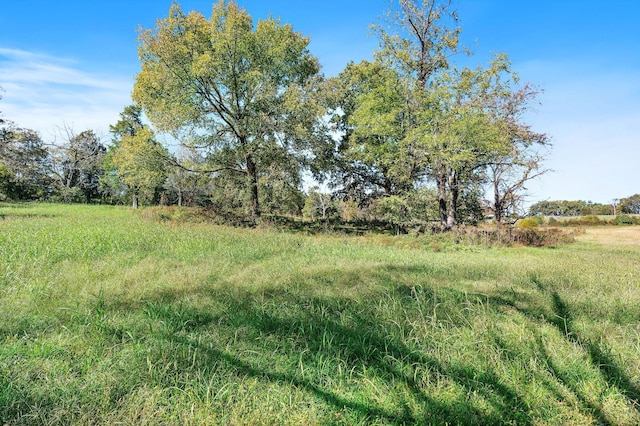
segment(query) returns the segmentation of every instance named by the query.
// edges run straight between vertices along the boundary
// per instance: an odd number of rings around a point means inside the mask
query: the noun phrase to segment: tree
[[[403,152],[409,152],[422,163],[422,167],[436,183],[441,225],[446,230],[456,225],[458,200],[465,187],[465,182],[472,179],[474,170],[479,166],[478,149],[487,139],[478,140],[478,135],[484,135],[487,123],[484,113],[472,100],[481,83],[487,80],[489,73],[467,70],[452,70],[449,61],[451,56],[467,51],[459,46],[459,35],[461,30],[457,25],[457,13],[451,8],[452,1],[439,3],[435,0],[400,0],[398,9],[390,13],[390,22],[397,33],[390,33],[378,25],[376,29],[381,41],[381,49],[375,53],[377,60],[394,70],[400,78],[403,96],[402,102],[396,104],[402,108],[395,116],[403,118],[394,129],[400,138]]]
[[[361,199],[367,197],[399,195],[410,190],[425,174],[427,157],[416,136],[416,128],[422,125],[419,115],[426,106],[425,98],[431,88],[433,77],[449,67],[449,57],[464,50],[458,48],[459,27],[449,28],[446,24],[457,22],[457,15],[451,9],[451,1],[440,5],[434,0],[420,2],[413,0],[399,0],[398,9],[390,11],[389,22],[396,32],[392,33],[379,26],[374,27],[380,39],[381,48],[376,52],[376,61],[372,63],[350,64],[333,83],[334,90],[342,95],[333,111],[333,119],[344,136],[334,153],[336,168],[334,180],[345,182],[345,190],[348,196]]]
[[[608,215],[612,213],[611,205],[596,203],[589,201],[578,200],[576,201],[559,200],[555,201],[542,201],[532,204],[529,209],[529,216],[575,216],[598,215]]]
[[[549,143],[547,135],[533,131],[529,126],[522,122],[523,115],[529,108],[530,103],[536,98],[539,92],[527,85],[511,92],[508,87],[495,98],[489,100],[490,104],[495,112],[495,121],[502,138],[508,142],[508,150],[499,153],[487,166],[487,179],[493,193],[492,208],[496,222],[500,225],[507,216],[512,214],[519,216],[521,211],[527,183],[549,171],[543,167],[543,162],[546,156],[544,150],[548,149]]]
[[[402,232],[404,225],[410,223],[410,210],[408,204],[404,198],[394,195],[381,198],[375,203],[375,210],[378,216],[393,226],[397,236]]]
[[[0,200],[8,199],[32,199],[49,197],[51,189],[51,180],[49,176],[50,168],[50,156],[39,134],[33,130],[19,127],[14,123],[5,119],[0,114]],[[2,89],[0,85],[0,99],[2,99]]]
[[[332,187],[340,187],[347,196],[358,199],[362,203],[368,199],[383,196],[397,195],[410,190],[423,171],[424,166],[410,143],[407,143],[406,131],[413,112],[408,109],[406,89],[397,72],[378,61],[372,63],[364,61],[359,64],[350,63],[341,74],[330,82],[339,95],[336,104],[333,108],[333,119],[342,135],[342,139],[333,154]]]
[[[100,180],[104,172],[103,165],[106,149],[92,129],[75,134],[71,129],[66,129],[67,142],[55,150],[56,175],[62,199],[67,202],[74,201],[84,201],[89,202],[100,197]]]
[[[619,203],[620,212],[626,214],[640,214],[640,194],[636,194],[629,197],[624,198],[620,199],[620,205]]]
[[[377,53],[377,57],[397,69],[403,76],[412,76],[415,80],[415,87],[419,90],[427,90],[432,82],[432,78],[440,72],[449,68],[449,61],[452,56],[462,53],[470,54],[468,50],[459,46],[459,36],[462,30],[458,25],[458,17],[456,11],[452,7],[453,0],[449,0],[440,2],[436,0],[398,0],[398,10],[391,10],[389,14],[389,23],[397,32],[389,33],[380,26],[373,26],[381,41],[381,48]]]
[[[38,133],[30,129],[21,128],[9,121],[3,121],[4,126],[0,127],[0,197],[19,200],[46,198],[51,194],[50,161],[50,155]]]
[[[495,90],[497,81],[501,72],[506,70],[503,58],[496,58],[486,70],[481,67],[474,70],[466,68],[459,70],[454,68],[434,78],[432,88],[421,97],[422,107],[417,114],[417,122],[410,134],[427,158],[427,173],[435,181],[438,203],[440,224],[442,229],[450,229],[458,224],[460,199],[465,192],[474,191],[482,178],[481,171],[497,154],[506,150],[505,140],[498,135],[494,123],[483,101],[489,91]]]
[[[283,162],[279,167],[275,165],[268,168],[262,173],[259,180],[260,196],[260,203],[263,207],[265,212],[272,214],[289,215],[299,215],[303,209],[305,197],[299,186],[299,173],[295,170],[287,170],[284,166],[287,164]],[[290,164],[291,168],[299,169],[296,164]]]
[[[474,69],[454,67],[449,61],[453,55],[470,52],[459,45],[460,29],[456,12],[452,8],[452,1],[422,0],[399,0],[398,8],[390,13],[390,22],[395,34],[376,26],[381,42],[381,49],[376,52],[376,59],[398,76],[397,90],[378,93],[375,101],[368,103],[376,107],[367,114],[369,123],[378,121],[387,125],[381,128],[385,141],[397,139],[398,153],[409,153],[413,161],[403,163],[406,171],[408,165],[422,164],[423,173],[411,172],[409,181],[415,184],[415,178],[425,174],[435,182],[441,227],[446,230],[456,226],[460,218],[459,205],[464,197],[471,206],[468,195],[473,194],[481,183],[489,166],[496,181],[498,209],[503,211],[507,201],[516,199],[515,193],[522,189],[525,182],[539,173],[540,158],[534,158],[526,147],[543,139],[519,121],[530,92],[514,90],[518,80],[505,54],[497,55],[488,66]],[[374,129],[366,120],[357,120],[359,125]],[[518,173],[525,180],[511,178]],[[519,162],[524,169],[516,167]],[[389,113],[393,120],[388,120]]]
[[[305,217],[308,217],[314,220],[318,214],[322,220],[327,220],[335,208],[333,201],[330,194],[320,192],[319,187],[315,186],[309,189],[302,211]]]
[[[196,11],[185,15],[177,4],[171,6],[168,17],[158,22],[155,29],[142,32],[139,39],[142,70],[137,76],[133,97],[144,109],[152,123],[160,130],[170,132],[177,136],[191,135],[200,141],[197,145],[209,148],[210,172],[243,174],[253,222],[260,217],[259,182],[261,171],[273,164],[275,158],[293,158],[313,137],[321,136],[321,112],[309,89],[316,80],[319,69],[318,61],[307,51],[309,40],[273,18],[258,21],[255,27],[250,16],[233,1],[221,0],[213,6],[213,14],[209,21]]]
[[[168,192],[168,196],[172,197],[179,206],[185,205],[191,206],[200,204],[207,195],[211,193],[212,179],[207,174],[194,171],[203,168],[205,160],[196,150],[183,148],[176,154],[176,158],[171,162],[172,170],[168,175],[164,187]]]
[[[149,201],[158,193],[166,178],[165,168],[167,159],[169,155],[165,148],[158,143],[152,130],[147,126],[143,124],[140,115],[142,110],[137,106],[127,106],[120,115],[121,119],[109,128],[114,136],[114,143],[113,148],[108,157],[108,163],[113,167],[113,171],[121,183],[126,186],[131,197],[133,208],[137,208],[140,200]]]

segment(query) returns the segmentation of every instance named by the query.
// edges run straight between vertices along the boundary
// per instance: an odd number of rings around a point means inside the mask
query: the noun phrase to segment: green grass
[[[640,246],[615,246],[584,242],[558,248],[481,248],[444,242],[441,238],[417,237],[303,235],[266,229],[236,229],[197,223],[183,224],[145,220],[136,212],[119,207],[0,204],[0,424],[327,424],[344,425],[429,424],[632,425],[640,423]]]

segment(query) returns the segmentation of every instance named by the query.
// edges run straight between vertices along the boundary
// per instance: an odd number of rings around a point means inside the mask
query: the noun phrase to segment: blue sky
[[[554,144],[546,166],[554,170],[529,186],[530,201],[566,199],[608,203],[612,199],[640,193],[640,67],[640,0],[620,0],[609,2],[585,0],[456,0],[455,4],[463,30],[462,40],[476,53],[467,62],[472,65],[485,64],[496,52],[506,52],[524,82],[530,82],[544,89],[539,105],[526,118],[535,130],[549,134]],[[61,140],[64,127],[80,131],[92,128],[108,140],[108,125],[116,122],[120,111],[130,103],[130,94],[139,65],[137,54],[137,29],[153,27],[155,20],[167,16],[172,0],[98,0],[85,2],[30,0],[0,0],[0,86],[3,90],[0,107],[3,117],[39,131],[46,141]],[[390,3],[386,0],[272,0],[237,0],[256,20],[273,14],[311,38],[310,50],[321,61],[325,76],[337,75],[350,60],[370,59],[378,41],[369,35],[369,24],[379,21]],[[188,0],[179,2],[185,11],[198,10],[209,17],[213,1]]]

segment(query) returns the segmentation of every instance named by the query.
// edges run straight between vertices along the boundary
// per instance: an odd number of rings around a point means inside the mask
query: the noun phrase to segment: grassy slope
[[[435,243],[431,238],[306,236],[260,230],[235,229],[197,224],[175,225],[145,221],[127,209],[100,206],[0,205],[0,423],[8,424],[444,424],[640,424],[640,245],[587,241],[556,249],[482,249]]]

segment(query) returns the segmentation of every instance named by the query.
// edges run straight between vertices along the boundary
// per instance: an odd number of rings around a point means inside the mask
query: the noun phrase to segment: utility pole
[[[616,216],[617,216],[617,205],[618,205],[620,200],[616,198],[612,200],[613,211],[613,215]]]

